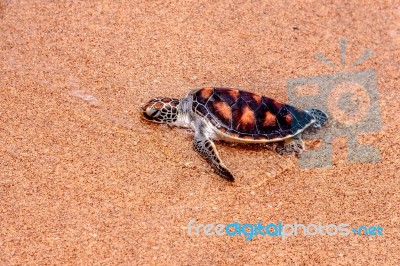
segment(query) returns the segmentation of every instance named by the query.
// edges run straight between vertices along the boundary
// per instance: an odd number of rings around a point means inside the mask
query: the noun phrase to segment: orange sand
[[[400,7],[397,1],[355,1],[341,5],[318,1],[280,1],[274,4],[248,1],[238,4],[221,1],[140,2],[124,0],[116,2],[108,0],[94,3],[90,1],[18,1],[2,0],[0,4],[0,113],[0,264],[158,264],[205,264],[368,265],[395,265],[400,263],[400,220],[399,137]],[[345,156],[346,146],[344,137],[333,142],[334,164],[331,169],[300,169],[292,156],[282,158],[268,148],[224,144],[217,145],[225,163],[239,179],[233,186],[216,175],[191,147],[192,136],[188,131],[143,123],[138,112],[140,105],[155,96],[183,97],[190,89],[206,86],[238,87],[267,95],[279,101],[287,101],[286,79],[334,73],[331,69],[314,58],[318,50],[340,66],[338,38],[348,39],[348,62],[354,62],[369,47],[375,54],[355,69],[376,69],[383,127],[381,131],[360,136],[360,142],[376,145],[383,159],[377,164],[349,164]],[[368,225],[379,225],[384,228],[384,237],[359,236],[337,237],[292,237],[285,239],[257,236],[250,242],[241,237],[188,236],[186,227],[192,217],[199,223],[246,223],[269,222]]]

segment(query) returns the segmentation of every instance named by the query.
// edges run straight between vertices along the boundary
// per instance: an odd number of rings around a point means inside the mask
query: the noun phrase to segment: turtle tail
[[[315,119],[315,123],[312,126],[315,128],[321,128],[324,124],[329,118],[329,116],[324,112],[318,109],[306,109],[305,111],[309,114]]]

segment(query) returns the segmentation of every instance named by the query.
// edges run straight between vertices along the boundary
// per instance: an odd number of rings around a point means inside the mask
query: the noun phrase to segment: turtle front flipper
[[[198,136],[194,138],[193,144],[194,148],[206,161],[210,163],[214,170],[221,176],[229,181],[233,182],[234,181],[234,177],[232,174],[223,163],[216,149],[215,145],[212,140],[206,138],[204,137]]]

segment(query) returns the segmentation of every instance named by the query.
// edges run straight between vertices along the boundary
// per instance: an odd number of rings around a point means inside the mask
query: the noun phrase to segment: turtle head
[[[162,97],[158,97],[151,100],[146,104],[142,108],[144,118],[150,121],[158,123],[166,123],[170,124],[176,122],[178,117],[178,107],[181,101],[178,99]]]

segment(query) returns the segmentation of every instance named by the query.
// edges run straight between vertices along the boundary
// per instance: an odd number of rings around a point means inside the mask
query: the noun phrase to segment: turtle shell
[[[270,141],[284,139],[295,135],[301,132],[308,126],[314,122],[313,117],[304,111],[289,105],[278,102],[270,98],[253,93],[241,90],[228,88],[201,88],[190,93],[193,98],[193,103],[192,108],[195,113],[207,119],[222,132],[234,138],[253,140],[268,140]]]

